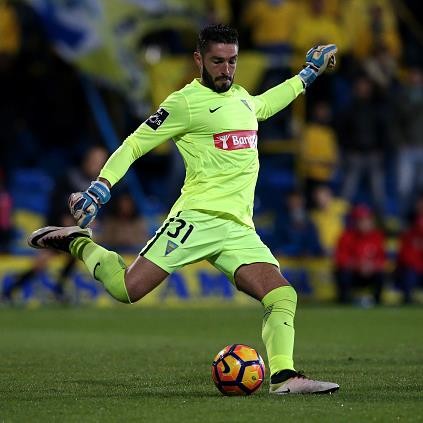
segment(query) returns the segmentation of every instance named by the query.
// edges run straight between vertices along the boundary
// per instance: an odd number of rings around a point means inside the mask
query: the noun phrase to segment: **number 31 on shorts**
[[[167,235],[171,238],[177,239],[182,244],[186,241],[192,232],[195,227],[191,224],[187,224],[187,222],[180,218],[170,218],[168,222],[164,225],[163,230]],[[168,228],[172,222],[176,223],[174,227],[168,229]]]

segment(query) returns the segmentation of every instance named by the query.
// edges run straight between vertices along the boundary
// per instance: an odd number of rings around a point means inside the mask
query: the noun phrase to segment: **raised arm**
[[[315,80],[320,74],[324,72],[327,67],[335,67],[335,56],[337,49],[333,43],[329,45],[314,47],[307,52],[306,57],[306,63],[304,68],[295,76],[272,88],[260,95],[251,97],[255,104],[256,114],[258,121],[265,120],[272,116],[287,106]]]

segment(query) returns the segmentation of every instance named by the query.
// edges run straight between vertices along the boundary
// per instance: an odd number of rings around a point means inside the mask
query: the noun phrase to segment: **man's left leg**
[[[267,352],[271,376],[270,393],[277,394],[300,393],[332,393],[339,389],[339,385],[334,383],[316,381],[309,379],[294,370],[293,352],[295,332],[294,327],[294,319],[296,308],[297,296],[295,291],[281,274],[277,267],[269,263],[253,263],[240,266],[236,271],[234,277],[237,288],[242,291],[262,302],[264,309],[262,336]]]
[[[267,350],[271,375],[275,375],[278,371],[287,369],[294,370],[293,358],[294,338],[295,334],[294,325],[294,319],[297,301],[297,296],[295,290],[286,280],[275,266],[267,263],[255,263],[241,266],[235,273],[235,282],[238,289],[244,292],[262,302],[264,308],[264,312],[262,332],[262,337]]]

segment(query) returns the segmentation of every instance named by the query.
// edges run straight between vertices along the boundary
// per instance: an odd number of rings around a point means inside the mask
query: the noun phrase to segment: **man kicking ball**
[[[160,106],[110,157],[96,180],[83,192],[71,194],[69,201],[70,210],[78,225],[70,227],[45,227],[34,232],[28,239],[29,245],[35,248],[50,248],[68,252],[83,261],[94,278],[102,282],[109,293],[117,300],[126,303],[136,302],[149,293],[171,273],[190,263],[206,260],[228,276],[237,288],[261,302],[264,308],[262,336],[267,352],[271,376],[270,394],[331,393],[340,388],[336,383],[311,380],[295,370],[293,361],[294,325],[297,297],[295,290],[281,274],[278,262],[256,233],[252,219],[254,194],[259,168],[257,137],[258,122],[267,119],[288,105],[311,84],[329,66],[335,66],[336,45],[315,46],[306,53],[306,66],[295,76],[257,96],[252,96],[242,87],[233,83],[238,57],[238,36],[236,30],[224,25],[213,25],[205,28],[200,32],[194,58],[201,76],[168,97]],[[96,216],[97,212],[111,197],[110,189],[121,179],[135,160],[169,139],[174,141],[185,162],[186,176],[181,195],[172,208],[167,219],[128,268],[119,255],[100,246],[91,239],[91,230],[86,228]]]

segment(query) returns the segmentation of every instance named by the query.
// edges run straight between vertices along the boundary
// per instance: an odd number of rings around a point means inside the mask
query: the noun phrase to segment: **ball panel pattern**
[[[265,372],[265,368],[263,360],[254,348],[241,344],[233,344],[227,346],[216,355],[212,365],[212,378],[216,386],[222,394],[231,396],[238,395],[249,395],[258,390],[264,380]]]

